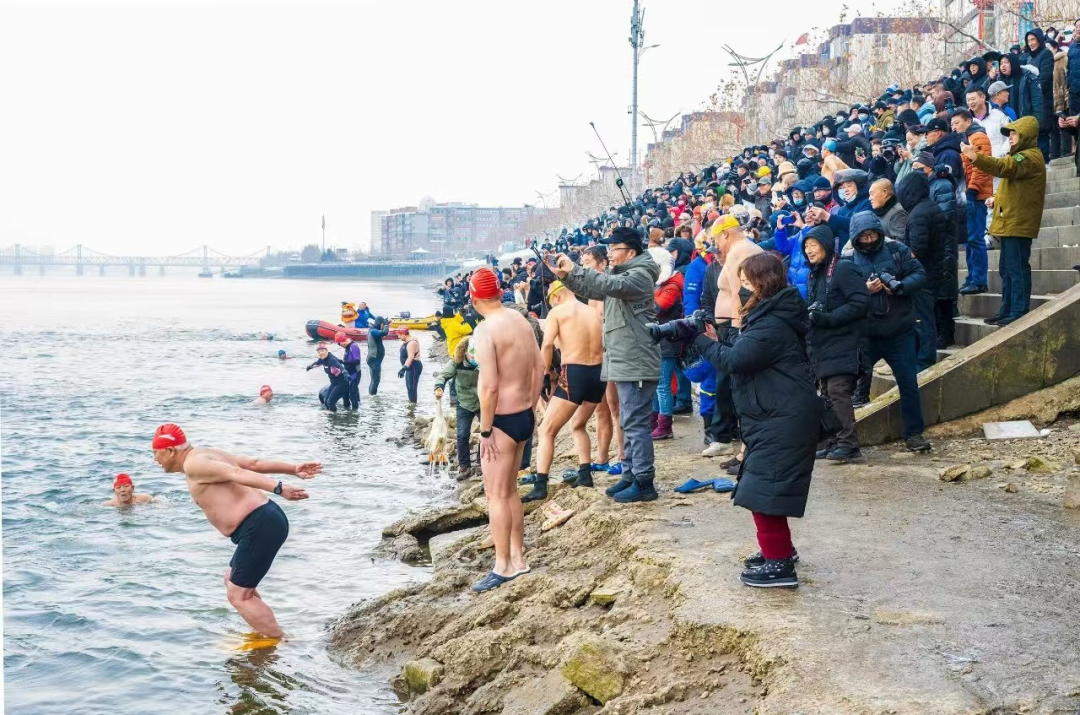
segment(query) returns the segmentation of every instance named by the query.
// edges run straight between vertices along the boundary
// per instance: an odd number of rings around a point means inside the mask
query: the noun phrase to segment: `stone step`
[[[875,367],[871,383],[871,399],[874,399],[880,395],[895,387],[895,381],[886,363],[882,360]],[[937,352],[937,362],[939,363],[959,351],[958,347],[948,349],[939,349]]]
[[[1062,226],[1060,227],[1042,227],[1039,232],[1037,245],[1043,247],[1080,245],[1080,226]]]
[[[1054,208],[1044,209],[1042,216],[1041,227],[1055,227],[1080,225],[1080,206],[1074,206],[1065,208]]]
[[[960,296],[958,306],[962,316],[980,320],[998,314],[1000,308],[1002,297],[1000,293],[984,293],[976,295]],[[1031,309],[1035,309],[1053,298],[1053,296],[1045,295],[1031,295]]]
[[[1049,167],[1047,171],[1046,181],[1048,182],[1064,181],[1064,180],[1077,178],[1077,173],[1074,165],[1058,165]]]
[[[1075,158],[1072,156],[1065,156],[1053,159],[1049,162],[1050,167],[1065,166],[1071,166],[1075,165]]]
[[[1032,285],[1031,294],[1045,295],[1062,293],[1080,282],[1080,272],[1073,270],[1033,270],[1031,271]],[[995,271],[989,271],[988,276],[988,287],[990,291],[1000,293],[1001,289],[1001,276]],[[960,286],[967,279],[967,270],[963,270],[959,272]]]
[[[982,318],[962,316],[954,320],[955,328],[955,345],[962,347],[966,347],[989,335],[998,329],[997,326],[988,325],[984,323]]]
[[[1051,194],[1080,191],[1080,177],[1053,181],[1047,180],[1046,190],[1047,194]]]
[[[1044,200],[1044,209],[1065,208],[1080,206],[1080,194],[1074,191],[1057,193],[1047,193]]]
[[[1030,263],[1032,270],[1068,270],[1080,262],[1080,246],[1072,247],[1044,246],[1042,239],[1034,242],[1031,253]],[[989,250],[987,256],[988,270],[997,271],[1000,257],[1000,250]],[[966,270],[966,258],[964,247],[960,246],[959,264],[960,270]]]

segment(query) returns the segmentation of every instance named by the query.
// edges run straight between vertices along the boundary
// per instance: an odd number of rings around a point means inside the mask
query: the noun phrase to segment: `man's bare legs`
[[[571,420],[571,429],[579,465],[591,465],[591,444],[587,430],[587,425],[589,420],[598,407],[598,403],[583,402],[575,411]]]
[[[614,437],[616,441],[617,451],[617,460],[620,464],[625,460],[624,441],[624,437],[619,418],[619,399],[615,382],[608,382],[606,390],[604,402],[611,415]]]
[[[535,501],[547,498],[548,475],[554,456],[554,445],[557,434],[573,416],[578,407],[573,403],[558,397],[553,397],[549,400],[548,405],[538,429],[539,435],[536,466],[537,470],[536,479],[532,491],[524,497],[523,501]]]
[[[607,404],[606,395],[595,411],[596,421],[597,449],[595,463],[601,464],[605,464],[609,463],[611,442],[614,428],[611,412]]]
[[[256,588],[243,588],[231,582],[231,567],[225,571],[224,581],[227,591],[227,598],[230,603],[254,631],[269,638],[280,638],[284,635],[272,611],[259,596]]]
[[[523,455],[524,444],[517,444],[507,435],[499,429],[494,429],[492,434],[499,454],[494,460],[480,460],[485,492],[488,502],[489,518],[495,550],[495,564],[492,572],[503,577],[510,577],[525,569],[523,542],[524,520],[523,508],[517,490],[517,467]]]

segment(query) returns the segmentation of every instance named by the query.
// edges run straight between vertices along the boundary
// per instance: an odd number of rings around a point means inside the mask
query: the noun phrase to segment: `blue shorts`
[[[285,541],[289,532],[289,523],[283,510],[271,499],[265,504],[250,512],[232,534],[230,538],[237,547],[230,562],[231,572],[230,581],[237,586],[244,588],[255,588],[260,582],[269,570],[278,551]]]

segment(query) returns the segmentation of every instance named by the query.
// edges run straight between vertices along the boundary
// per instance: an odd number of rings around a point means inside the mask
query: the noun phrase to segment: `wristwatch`
[[[492,435],[493,430],[491,429],[487,429],[489,430],[481,430],[479,435],[483,438],[490,438]]]
[[[283,485],[281,480],[279,480],[275,488],[273,489],[273,493],[276,495],[281,495],[282,493],[282,487]]]

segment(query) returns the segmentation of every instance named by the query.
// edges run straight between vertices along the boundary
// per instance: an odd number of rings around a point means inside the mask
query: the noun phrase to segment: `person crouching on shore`
[[[805,511],[820,428],[821,408],[815,388],[815,380],[805,354],[804,341],[810,327],[807,308],[796,287],[786,285],[786,272],[782,260],[773,253],[760,253],[745,259],[738,272],[741,327],[731,346],[717,342],[715,329],[711,326],[694,343],[700,353],[721,371],[731,374],[734,401],[740,420],[746,452],[733,496],[734,503],[752,511],[761,552],[746,559],[741,581],[750,587],[798,587],[795,563],[799,559],[791,540],[787,517],[801,518]]]

